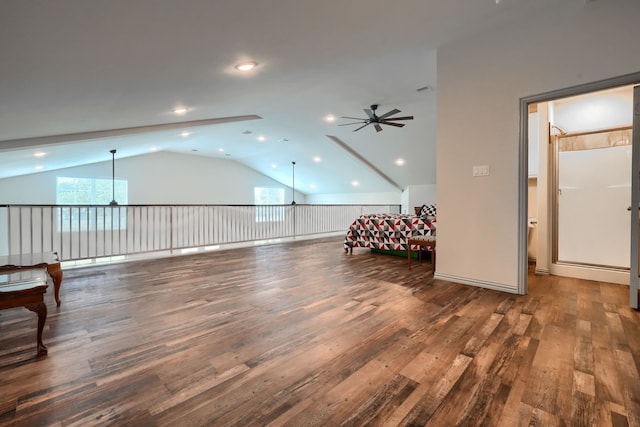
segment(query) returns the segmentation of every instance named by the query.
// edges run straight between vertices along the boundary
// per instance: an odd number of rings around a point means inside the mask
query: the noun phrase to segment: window
[[[119,179],[113,180],[107,179],[62,177],[58,177],[56,185],[56,205],[81,205],[77,207],[62,207],[58,209],[58,222],[61,226],[61,231],[77,231],[122,229],[126,228],[126,209],[115,209],[105,206],[88,206],[92,205],[108,205],[113,198],[115,189],[115,199],[120,204],[127,204],[127,180]]]
[[[127,204],[127,180],[119,179],[114,180],[113,184],[111,179],[82,178],[62,177],[58,177],[56,189],[56,203],[63,205],[108,205],[113,198],[113,194],[115,189],[115,199],[121,204]]]
[[[284,189],[280,188],[268,188],[254,187],[254,197],[256,208],[256,222],[280,222],[284,221],[284,196],[285,198]]]

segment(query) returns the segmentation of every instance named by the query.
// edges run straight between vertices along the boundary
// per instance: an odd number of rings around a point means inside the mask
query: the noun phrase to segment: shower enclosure
[[[630,225],[628,208],[631,195],[632,135],[631,126],[598,131],[559,135],[554,136],[554,186],[555,208],[553,257],[554,263],[581,266],[594,266],[607,269],[628,271],[630,266]]]

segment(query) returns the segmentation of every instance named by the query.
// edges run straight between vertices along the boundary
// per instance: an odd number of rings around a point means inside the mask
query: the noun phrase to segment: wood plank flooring
[[[61,292],[62,306],[57,309],[50,291],[46,296],[50,313],[44,333],[49,356],[36,359],[35,317],[25,309],[0,310],[0,425],[31,426],[81,426],[104,425],[149,426],[526,426],[640,426],[640,313],[628,308],[628,287],[574,279],[529,275],[529,296],[519,296],[434,280],[429,261],[407,268],[407,259],[357,250],[347,256],[338,237],[259,247],[67,270]]]

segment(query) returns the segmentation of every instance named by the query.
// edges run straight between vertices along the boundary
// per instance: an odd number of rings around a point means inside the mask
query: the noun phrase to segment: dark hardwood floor
[[[50,291],[46,296],[50,313],[43,336],[50,354],[36,359],[36,318],[25,309],[0,310],[0,425],[49,426],[123,425],[130,426],[277,426],[397,425],[470,426],[640,426],[640,313],[628,308],[628,288],[624,286],[555,277],[529,276],[529,296],[519,296],[434,280],[428,260],[408,271],[406,259],[356,250],[350,256],[343,252],[340,237],[161,259],[66,270],[61,292],[62,306],[57,309]]]

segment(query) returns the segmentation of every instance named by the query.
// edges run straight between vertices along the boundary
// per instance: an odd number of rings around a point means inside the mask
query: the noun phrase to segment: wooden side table
[[[18,254],[6,256],[0,256],[0,273],[19,271],[27,269],[40,268],[45,267],[54,284],[54,298],[59,308],[61,304],[59,293],[63,277],[63,273],[61,267],[60,259],[57,252],[44,252],[40,253]]]
[[[46,268],[42,267],[5,274],[0,274],[0,309],[8,309],[22,306],[38,315],[37,336],[37,352],[38,356],[47,355],[47,349],[43,343],[42,338],[42,334],[46,320],[47,314],[47,307],[44,301],[44,294],[47,288],[47,275]]]
[[[435,273],[436,263],[436,238],[432,236],[416,236],[407,239],[407,245],[408,261],[409,269],[411,269],[411,246],[419,245],[419,262],[423,261],[421,257],[423,248],[429,248],[431,252],[433,269]]]

